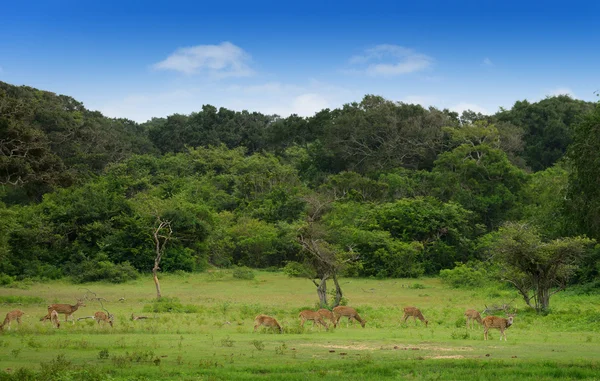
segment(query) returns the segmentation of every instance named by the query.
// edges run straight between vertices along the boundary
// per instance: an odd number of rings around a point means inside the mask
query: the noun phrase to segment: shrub
[[[289,276],[290,277],[306,277],[313,272],[303,264],[298,262],[290,261],[283,267],[283,273]]]
[[[151,304],[146,304],[143,309],[143,312],[147,312],[162,313],[166,312],[187,313],[196,313],[200,310],[197,306],[193,305],[184,305],[180,302],[178,298],[174,297],[163,297],[156,300]]]
[[[7,274],[0,274],[0,286],[6,286],[10,285],[15,281],[15,277],[11,276]]]
[[[136,269],[127,262],[115,264],[107,260],[86,260],[77,265],[70,266],[70,271],[72,279],[76,283],[99,281],[107,281],[113,283],[122,283],[130,280],[134,280],[138,278],[139,274]]]
[[[241,279],[250,280],[254,279],[255,275],[252,269],[248,268],[248,267],[243,266],[241,267],[237,267],[233,270],[232,274],[234,278]]]
[[[482,286],[488,278],[488,272],[478,264],[469,264],[457,263],[455,269],[446,269],[440,271],[440,277],[443,282],[450,285],[451,287],[458,288],[464,287],[466,288]]]

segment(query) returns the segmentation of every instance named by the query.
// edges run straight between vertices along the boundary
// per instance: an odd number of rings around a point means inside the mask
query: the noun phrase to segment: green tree
[[[526,177],[524,172],[510,163],[506,155],[502,150],[493,148],[486,144],[478,145],[462,144],[450,152],[446,152],[440,155],[435,163],[434,173],[438,175],[437,179],[438,187],[438,195],[441,199],[457,202],[467,209],[476,212],[480,222],[485,224],[489,228],[493,228],[506,219],[512,207],[517,204],[520,189]]]
[[[563,157],[572,139],[572,126],[578,122],[580,118],[593,108],[593,103],[576,100],[566,95],[549,97],[538,102],[531,103],[526,100],[516,102],[510,110],[502,110],[493,117],[502,122],[509,122],[523,129],[524,133],[523,138],[525,144],[523,153],[526,164],[534,171],[542,170],[551,166],[558,160]]]
[[[582,121],[574,126],[573,142],[569,148],[567,155],[571,168],[566,204],[569,214],[575,222],[577,230],[580,234],[585,234],[596,239],[600,239],[600,156],[597,152],[600,152],[600,103],[598,103],[592,112],[585,116]]]
[[[490,258],[498,266],[500,279],[513,285],[522,296],[527,305],[539,312],[548,310],[550,303],[550,297],[554,294],[565,289],[587,249],[591,248],[595,241],[582,237],[569,237],[547,241],[543,240],[537,229],[530,225],[519,223],[507,223],[496,232],[491,233],[482,240],[483,246],[487,248]]]

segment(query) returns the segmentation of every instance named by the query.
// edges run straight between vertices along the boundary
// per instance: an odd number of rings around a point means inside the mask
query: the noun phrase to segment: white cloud
[[[576,97],[573,91],[569,88],[564,87],[560,87],[551,90],[547,92],[547,95],[551,96],[566,95],[570,96],[572,98],[576,98]]]
[[[250,55],[239,47],[229,42],[224,42],[219,45],[199,45],[191,47],[186,47],[178,49],[164,60],[153,65],[153,68],[159,70],[171,70],[181,72],[187,74],[193,74],[201,72],[206,73],[215,78],[234,77],[243,77],[250,76],[254,73],[248,64],[251,59]]]
[[[203,104],[210,104],[218,108],[223,107],[237,111],[246,110],[260,112],[266,114],[275,114],[286,117],[292,114],[297,114],[301,116],[311,116],[325,108],[341,107],[345,103],[355,101],[363,96],[362,92],[353,91],[342,87],[319,82],[313,80],[304,85],[289,84],[274,82],[250,85],[237,85],[224,87],[217,83],[207,83],[194,87],[190,86],[176,90],[168,90],[126,95],[103,104],[88,104],[90,109],[97,109],[109,117],[124,117],[140,122],[144,122],[154,117],[165,117],[174,113],[187,114],[200,111]]]
[[[484,57],[483,64],[485,66],[494,66],[494,64],[487,56],[485,59]]]
[[[473,103],[461,102],[456,105],[449,107],[449,109],[456,112],[460,115],[464,111],[469,110],[480,113],[486,115],[490,115],[489,111],[483,107]]]
[[[424,70],[433,64],[433,59],[426,55],[418,53],[410,49],[396,45],[382,44],[370,49],[366,50],[364,54],[352,57],[349,61],[353,68],[344,72],[349,73],[361,73],[370,76],[382,76],[387,77],[401,75]]]

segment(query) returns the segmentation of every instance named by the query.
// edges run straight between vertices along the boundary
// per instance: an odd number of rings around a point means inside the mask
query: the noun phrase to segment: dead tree
[[[156,287],[157,295],[157,299],[161,299],[161,292],[160,285],[157,273],[160,268],[159,266],[167,243],[171,238],[173,232],[170,221],[161,219],[161,217],[157,217],[157,225],[154,230],[153,234],[155,245],[155,251],[156,255],[153,269],[152,270],[154,282]]]

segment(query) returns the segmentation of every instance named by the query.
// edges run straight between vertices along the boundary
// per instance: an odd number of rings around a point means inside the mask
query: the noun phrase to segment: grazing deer
[[[57,311],[56,310],[52,310],[50,313],[50,319],[54,328],[60,328],[59,316]]]
[[[113,320],[114,316],[111,314],[107,314],[101,311],[97,311],[94,315],[94,319],[96,320],[99,325],[101,321],[102,321],[109,324],[112,328],[113,326]]]
[[[484,340],[488,340],[488,330],[491,328],[496,328],[500,330],[500,340],[502,340],[503,335],[506,342],[507,340],[505,330],[513,324],[514,315],[509,313],[508,318],[502,318],[494,316],[489,316],[485,317],[482,321],[484,328]]]
[[[16,309],[18,310],[14,310],[7,313],[5,318],[2,324],[0,324],[0,331],[3,330],[4,326],[8,326],[9,331],[10,329],[11,321],[16,320],[19,325],[21,324],[21,318],[24,314],[24,312],[20,310]]]
[[[474,321],[476,321],[481,325],[483,324],[481,316],[479,312],[473,309],[467,309],[464,315],[466,318],[466,328],[469,328],[469,323],[471,323],[470,325],[471,329],[472,329],[474,325]]]
[[[333,308],[333,312],[335,319],[334,327],[337,327],[339,325],[339,321],[342,316],[348,317],[347,325],[353,319],[359,321],[362,327],[365,328],[366,321],[360,317],[355,309],[350,307],[344,306],[338,306]]]
[[[81,306],[85,307],[86,306],[83,300],[77,299],[77,303],[75,305],[63,304],[53,304],[48,306],[48,314],[39,320],[41,321],[50,320],[51,318],[51,313],[53,310],[60,314],[60,313],[65,314],[65,322],[68,322],[68,317],[72,315]],[[73,318],[72,323],[74,324],[75,320]]]
[[[320,309],[316,312],[324,319],[328,319],[331,323],[335,325],[335,318],[334,314],[330,310],[322,308],[323,309]]]
[[[254,333],[256,331],[258,327],[263,326],[272,328],[276,328],[281,332],[279,333],[283,333],[283,329],[276,319],[266,315],[262,314],[261,314],[255,317]]]
[[[317,324],[319,324],[323,326],[328,330],[328,326],[324,321],[321,315],[317,312],[310,310],[304,310],[300,312],[299,317],[301,320],[301,326],[304,327],[305,322],[308,321],[313,321],[313,326]]]
[[[426,320],[421,312],[418,308],[414,307],[405,307],[404,309],[403,322],[407,322],[406,321],[409,317],[413,317],[414,322],[416,323],[417,318],[423,322],[427,328],[428,324],[428,320]]]

